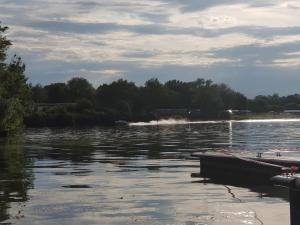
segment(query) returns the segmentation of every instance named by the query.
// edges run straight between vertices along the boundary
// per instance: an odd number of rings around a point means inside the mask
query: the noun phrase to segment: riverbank
[[[233,120],[255,120],[260,119],[258,120],[269,119],[296,119],[300,118],[300,115],[296,114],[287,113],[281,112],[283,113],[257,113],[241,115],[231,115],[230,119]]]
[[[46,112],[40,112],[32,114],[25,118],[25,124],[27,128],[57,127],[82,127],[105,126],[115,126],[115,121],[121,120],[126,121],[130,123],[139,125],[164,124],[192,123],[199,122],[220,121],[233,120],[237,121],[250,120],[265,120],[288,119],[300,119],[300,115],[293,114],[287,113],[263,113],[257,114],[237,115],[225,116],[217,118],[195,118],[191,119],[187,118],[166,118],[156,119],[153,114],[138,114],[127,116],[115,113],[109,112],[86,111],[83,113],[63,111],[59,111],[54,113]],[[163,123],[159,123],[159,121],[163,121]]]
[[[24,119],[25,126],[29,128],[46,127],[75,127],[98,126],[115,126],[115,121],[122,120],[132,122],[137,122],[141,121],[144,122],[148,122],[156,118],[151,114],[145,114],[125,115],[115,112],[101,112],[89,110],[82,112],[76,112],[72,111],[60,110],[61,111],[49,112],[36,112],[28,116]]]

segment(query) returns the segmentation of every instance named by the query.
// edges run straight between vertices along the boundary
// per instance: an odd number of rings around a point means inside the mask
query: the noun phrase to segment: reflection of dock
[[[197,153],[191,155],[200,159],[200,173],[193,173],[192,176],[195,177],[209,178],[211,182],[215,183],[224,184],[231,183],[238,186],[254,187],[259,186],[260,183],[275,184],[289,188],[290,212],[290,217],[291,225],[300,225],[300,177],[292,174],[300,167],[300,161],[285,159],[240,157],[232,155]],[[264,191],[268,193],[270,191]],[[293,175],[286,175],[291,174]]]

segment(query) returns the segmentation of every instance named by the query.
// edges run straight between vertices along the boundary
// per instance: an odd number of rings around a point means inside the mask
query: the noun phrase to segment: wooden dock
[[[284,159],[280,157],[274,158],[243,157],[235,155],[215,153],[195,153],[191,156],[199,158],[200,164],[200,172],[191,174],[193,177],[214,178],[234,179],[255,180],[265,181],[268,182],[271,177],[278,175],[290,173],[300,167],[300,161]]]
[[[209,153],[195,153],[191,156],[199,158],[200,164],[200,173],[193,173],[192,176],[195,177],[210,178],[211,181],[228,182],[234,182],[251,184],[252,186],[258,183],[268,183],[283,186],[289,188],[290,214],[290,225],[300,225],[300,178],[299,174],[294,175],[293,173],[297,171],[300,166],[300,161],[281,157],[272,158],[250,157],[243,157],[231,154]]]

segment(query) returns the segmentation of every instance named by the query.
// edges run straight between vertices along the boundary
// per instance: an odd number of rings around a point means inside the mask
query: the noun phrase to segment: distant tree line
[[[88,117],[82,120],[86,123],[88,122],[92,124],[103,123],[111,123],[117,120],[129,120],[133,121],[138,120],[147,120],[156,119],[153,112],[158,109],[174,109],[183,108],[192,110],[199,109],[201,113],[200,119],[217,119],[226,117],[225,109],[247,109],[248,100],[244,95],[231,89],[224,84],[215,84],[210,80],[198,79],[192,82],[184,82],[176,80],[172,80],[163,84],[157,79],[151,79],[146,81],[145,85],[140,87],[131,82],[121,79],[110,84],[104,84],[95,89],[85,78],[74,78],[66,83],[56,83],[44,86],[38,85],[32,87],[32,98],[35,103],[60,103],[55,110],[48,110],[41,111],[34,114],[28,120],[30,124],[37,123],[47,124],[52,116],[59,113],[60,117],[68,117],[73,119],[66,123],[81,124],[83,123],[75,119],[81,116]],[[55,118],[54,121],[63,121],[62,126],[68,120]],[[76,103],[76,106],[67,103]]]
[[[43,125],[72,125],[95,124],[113,124],[115,120],[146,121],[156,119],[155,110],[160,109],[184,109],[191,110],[195,109],[200,110],[201,114],[197,119],[229,119],[228,109],[241,110],[246,110],[256,113],[279,112],[291,109],[300,109],[300,95],[297,94],[281,97],[277,94],[266,96],[259,95],[253,99],[249,99],[242,94],[233,90],[224,84],[215,84],[210,80],[200,79],[190,82],[185,82],[177,80],[171,80],[162,84],[156,77],[147,81],[144,86],[137,86],[132,82],[121,79],[108,84],[104,84],[95,89],[85,78],[73,78],[66,83],[55,83],[45,86],[37,85],[32,88],[32,98],[34,103],[47,103],[57,105],[56,107],[33,114],[30,124]]]
[[[18,130],[25,125],[33,127],[42,126],[71,126],[94,125],[111,125],[117,120],[142,121],[158,119],[154,112],[158,109],[179,109],[196,110],[200,113],[197,119],[229,119],[227,109],[244,110],[249,110],[255,113],[276,112],[281,112],[289,109],[300,110],[300,95],[296,94],[282,97],[276,94],[269,96],[258,95],[253,99],[249,99],[241,93],[233,90],[224,84],[216,84],[210,80],[200,79],[190,82],[185,82],[174,79],[164,83],[155,78],[149,80],[142,86],[138,86],[132,82],[122,79],[94,88],[86,79],[78,77],[72,79],[65,83],[55,83],[43,86],[39,85],[32,86],[28,83],[24,73],[25,66],[20,58],[15,56],[7,63],[7,51],[11,44],[4,34],[7,28],[0,25],[0,135],[5,135]]]
[[[248,108],[253,112],[259,113],[270,112],[281,112],[285,110],[300,110],[300,96],[299,94],[295,94],[286,96],[280,96],[277,94],[273,94],[275,95],[269,95],[265,96],[261,95],[256,96],[254,99],[248,100]]]

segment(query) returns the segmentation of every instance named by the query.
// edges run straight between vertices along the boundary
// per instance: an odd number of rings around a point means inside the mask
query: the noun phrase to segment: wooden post
[[[289,188],[290,211],[290,225],[299,225],[300,223],[300,178],[295,177],[291,176],[276,176],[272,178],[270,180],[276,184],[282,185]]]
[[[291,225],[299,225],[300,223],[300,187],[296,184],[299,182],[299,178],[297,178],[291,183],[289,195],[290,201],[290,217]]]

